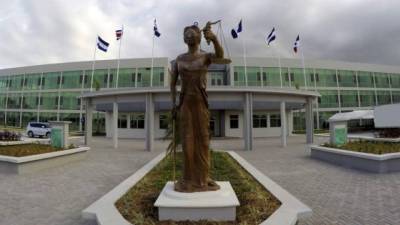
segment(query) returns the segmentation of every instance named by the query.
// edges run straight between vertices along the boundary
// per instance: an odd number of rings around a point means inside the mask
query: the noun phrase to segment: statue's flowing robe
[[[193,59],[178,58],[176,68],[181,79],[181,89],[179,110],[180,118],[180,127],[183,153],[184,159],[183,179],[181,182],[184,189],[190,189],[200,191],[207,190],[209,175],[209,122],[210,114],[208,108],[208,103],[206,90],[207,80],[206,76],[209,63],[209,59],[207,54],[203,54]]]

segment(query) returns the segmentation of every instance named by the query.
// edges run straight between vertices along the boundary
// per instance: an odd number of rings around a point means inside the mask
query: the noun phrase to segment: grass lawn
[[[50,145],[40,144],[19,144],[21,145],[16,145],[0,146],[0,155],[10,156],[19,157],[46,153],[58,151],[59,151],[64,149],[59,148],[55,148]]]
[[[332,145],[328,143],[323,144],[322,146],[327,147],[336,148],[344,150],[367,153],[376,154],[380,154],[393,153],[400,152],[400,143],[381,142],[375,141],[369,141],[361,140],[359,141],[355,141],[349,142],[344,145],[340,146]]]
[[[211,177],[217,181],[230,181],[241,204],[237,209],[237,222],[212,222],[202,221],[196,222],[184,221],[180,222],[166,221],[159,222],[157,209],[153,205],[166,182],[172,180],[172,158],[166,157],[141,180],[116,202],[116,206],[123,217],[133,224],[138,225],[233,225],[255,225],[260,223],[269,217],[281,204],[275,197],[271,194],[249,174],[232,158],[226,152],[212,152]],[[181,154],[178,153],[177,162],[177,178],[181,178],[182,162]]]

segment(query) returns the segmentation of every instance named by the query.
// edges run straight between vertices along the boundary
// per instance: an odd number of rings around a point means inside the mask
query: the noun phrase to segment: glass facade
[[[375,105],[375,93],[372,89],[372,91],[360,91],[360,106],[363,107],[371,107]]]
[[[80,89],[82,85],[83,79],[83,71],[66,71],[62,73],[61,89]]]
[[[60,109],[65,110],[79,110],[80,108],[80,100],[78,97],[80,94],[80,92],[69,92],[65,93],[62,93],[60,96],[60,101],[59,106],[60,104]]]
[[[316,69],[315,75],[315,79],[317,87],[337,87],[336,71],[335,70],[323,69]]]
[[[78,96],[82,93],[89,90],[91,86],[95,89],[147,87],[151,86],[158,87],[168,86],[168,75],[165,67],[154,67],[136,66],[121,68],[117,77],[116,63],[113,67],[95,69],[92,82],[92,68],[77,68],[64,71],[55,71],[13,72],[0,76],[0,125],[15,126],[25,126],[28,121],[35,120],[44,121],[61,119],[72,121],[71,130],[80,129],[80,117],[85,114]],[[318,100],[318,115],[314,118],[319,120],[320,128],[323,128],[325,119],[337,111],[349,111],[360,107],[367,108],[383,104],[400,103],[400,73],[356,70],[345,69],[311,68],[291,67],[286,64],[282,68],[265,66],[253,66],[246,67],[247,77],[243,66],[231,66],[233,77],[230,78],[230,71],[209,71],[208,86],[222,86],[226,85],[247,86],[256,88],[271,87],[282,88],[316,90],[322,95]],[[254,114],[255,127],[268,127],[279,124],[279,118],[273,114],[263,115]],[[129,114],[121,125],[138,129],[144,129],[144,114]],[[297,129],[303,129],[304,115],[300,111],[294,118]],[[100,133],[104,131],[105,117],[101,112],[98,119]]]
[[[264,67],[263,70],[263,78],[264,86],[281,87],[281,81],[280,72],[279,68],[268,67]]]
[[[39,104],[39,94],[37,93],[24,93],[22,109],[37,109]]]
[[[56,110],[58,109],[58,105],[59,97],[58,92],[51,92],[47,93],[42,93],[40,99],[40,109],[45,110]]]
[[[321,94],[321,97],[318,98],[319,107],[322,108],[338,108],[339,106],[339,99],[337,90],[321,90],[317,91]]]
[[[361,87],[374,88],[374,84],[373,73],[371,72],[360,71],[359,73],[358,71],[358,86]]]
[[[357,86],[357,82],[356,73],[357,72],[353,71],[339,70],[337,75],[340,88],[341,87],[355,87]]]
[[[341,107],[358,107],[358,95],[357,91],[346,90],[342,90],[341,89],[340,94]]]

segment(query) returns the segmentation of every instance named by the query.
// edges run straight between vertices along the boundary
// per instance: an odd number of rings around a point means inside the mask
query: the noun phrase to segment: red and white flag
[[[123,30],[121,28],[120,30],[116,30],[116,40],[120,40],[122,38],[123,34]]]

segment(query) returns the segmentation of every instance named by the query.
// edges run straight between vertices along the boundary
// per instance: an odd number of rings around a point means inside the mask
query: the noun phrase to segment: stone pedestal
[[[67,148],[69,144],[68,140],[69,134],[69,124],[71,124],[71,122],[69,121],[49,121],[51,128],[52,128],[51,133],[51,144],[54,148],[55,147],[66,149]]]
[[[236,217],[236,207],[240,205],[240,204],[232,187],[229,182],[217,182],[221,189],[217,191],[187,193],[177,192],[175,191],[173,182],[168,182],[160,194],[154,205],[158,207],[159,217],[160,221],[165,220],[182,221],[187,220],[196,221],[200,220],[221,221],[235,221]]]

